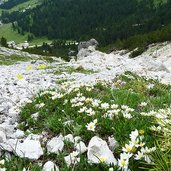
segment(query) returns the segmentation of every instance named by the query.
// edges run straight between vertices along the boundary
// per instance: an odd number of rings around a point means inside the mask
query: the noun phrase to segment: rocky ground
[[[23,138],[25,133],[17,128],[19,117],[18,118],[19,109],[23,104],[28,103],[31,98],[41,90],[58,88],[62,82],[68,81],[72,81],[72,84],[93,83],[99,80],[112,80],[118,75],[122,74],[126,71],[130,71],[139,75],[160,80],[162,83],[171,84],[171,44],[161,44],[150,47],[148,51],[136,58],[129,58],[129,54],[124,51],[113,52],[110,54],[106,54],[95,50],[91,47],[85,50],[85,49],[80,50],[78,61],[72,60],[71,62],[67,63],[61,60],[55,61],[52,63],[40,60],[36,60],[40,57],[38,56],[2,48],[0,48],[0,54],[7,56],[10,55],[28,56],[32,58],[31,61],[23,62],[7,66],[3,65],[0,66],[0,144],[3,150],[16,153],[20,157],[24,156],[32,160],[38,159],[43,153],[40,141],[39,142],[40,137],[36,135]],[[115,162],[106,144],[101,140],[96,137],[91,141],[90,146],[97,141],[106,149],[111,157],[111,160]],[[47,168],[52,167],[53,163],[47,163]],[[54,145],[52,140],[49,144],[49,149]],[[57,140],[62,147],[62,141],[59,137]],[[68,138],[73,139],[73,137],[69,135]],[[47,66],[45,68],[40,66]],[[82,144],[83,148],[84,144]]]

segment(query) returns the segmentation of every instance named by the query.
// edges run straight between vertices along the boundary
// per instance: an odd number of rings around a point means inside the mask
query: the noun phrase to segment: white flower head
[[[96,124],[93,122],[91,122],[86,125],[87,129],[87,130],[92,131],[94,132],[96,127]]]
[[[130,135],[131,141],[135,141],[139,135],[139,133],[137,129],[134,131],[132,131]]]
[[[147,105],[147,103],[146,102],[142,102],[138,105],[141,107],[146,107]]]
[[[144,153],[139,151],[138,150],[138,154],[136,154],[134,158],[136,159],[134,160],[140,160],[144,157]]]
[[[132,142],[131,144],[127,145],[129,144],[125,144],[125,147],[122,148],[123,153],[124,152],[131,153],[134,147],[134,144]]]
[[[109,109],[110,105],[107,103],[102,103],[101,106],[101,108],[106,110]]]

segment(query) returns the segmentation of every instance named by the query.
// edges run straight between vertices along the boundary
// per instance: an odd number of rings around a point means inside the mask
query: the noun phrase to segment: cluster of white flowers
[[[142,114],[141,112],[141,115],[146,116],[153,116],[155,119],[155,125],[153,125],[151,126],[151,130],[154,131],[163,133],[164,136],[166,137],[166,136],[170,137],[171,133],[171,131],[168,127],[168,125],[171,125],[171,108],[166,108],[168,109],[159,109],[159,110],[155,112],[156,111],[151,111],[147,113],[143,112]]]
[[[130,170],[129,169],[129,161],[131,157],[135,159],[135,160],[139,160],[144,159],[146,162],[151,163],[151,158],[150,160],[149,154],[156,150],[156,148],[154,147],[150,148],[146,147],[143,146],[145,146],[145,142],[143,142],[144,135],[143,137],[144,131],[142,130],[139,131],[137,130],[130,132],[130,139],[129,144],[125,144],[125,147],[122,148],[122,152],[123,151],[120,155],[120,159],[118,161],[118,166],[119,166],[121,170],[126,171]]]
[[[36,104],[36,108],[38,108],[39,109],[44,107],[45,105],[45,103],[39,103],[41,104]]]

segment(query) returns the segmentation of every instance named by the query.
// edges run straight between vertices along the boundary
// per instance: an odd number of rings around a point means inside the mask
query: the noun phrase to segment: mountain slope
[[[86,40],[93,37],[99,41],[102,46],[107,45],[116,41],[117,40],[123,40],[128,38],[128,37],[153,31],[161,28],[171,22],[171,13],[170,8],[171,4],[171,0],[126,0],[110,0],[106,1],[102,0],[58,0],[44,0],[42,4],[33,9],[29,9],[24,12],[3,13],[1,18],[3,22],[12,22],[17,21],[13,26],[15,30],[18,30],[18,32],[23,34],[28,31],[36,37],[46,36],[50,39],[63,39],[68,40],[72,39],[77,40]]]

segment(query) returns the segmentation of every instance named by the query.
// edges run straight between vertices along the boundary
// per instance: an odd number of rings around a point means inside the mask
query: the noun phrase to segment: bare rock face
[[[0,130],[0,143],[4,143],[6,140],[6,135],[4,130]]]
[[[97,164],[101,162],[105,162],[107,164],[112,164],[116,165],[117,163],[117,162],[112,152],[109,148],[106,142],[107,141],[105,141],[100,138],[96,136],[94,136],[90,141],[88,147],[88,152],[87,154],[89,162],[92,163]]]
[[[86,49],[90,46],[94,46],[96,48],[98,44],[98,42],[94,39],[90,39],[89,41],[81,42],[80,43],[78,46],[78,51],[80,51],[82,49]]]
[[[79,46],[78,44],[78,49],[77,60],[79,60],[83,59],[83,58],[88,56],[93,52],[94,52],[98,44],[98,42],[94,39],[92,39],[86,42],[80,42]]]

